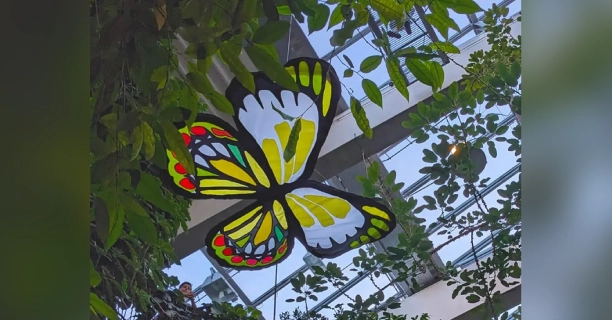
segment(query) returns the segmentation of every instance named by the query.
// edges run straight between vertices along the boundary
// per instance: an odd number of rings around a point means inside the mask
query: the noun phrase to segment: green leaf
[[[460,53],[460,49],[458,48],[453,44],[449,42],[437,42],[430,44],[430,46],[433,50],[438,50],[447,53],[454,54],[458,54]]]
[[[354,65],[352,61],[347,55],[343,55],[343,57],[347,63],[350,67],[350,68],[354,68]]]
[[[399,59],[395,57],[391,57],[386,60],[386,64],[388,73],[391,81],[393,81],[395,88],[409,101],[409,92],[407,87],[408,85],[405,79],[401,69]]]
[[[514,78],[519,79],[521,75],[521,62],[518,60],[517,60],[513,62],[511,66],[511,72],[514,77]]]
[[[212,85],[207,77],[197,72],[190,72],[185,76],[193,88],[197,91],[206,96],[207,95],[215,91]]]
[[[287,5],[279,5],[281,6],[277,6],[278,13],[282,15],[286,15],[288,16],[292,14],[290,7]]]
[[[372,163],[367,169],[367,176],[369,180],[375,183],[378,182],[380,175],[380,167],[378,163],[379,162],[372,162]]]
[[[330,15],[330,10],[328,6],[324,4],[320,4],[315,7],[315,13],[313,16],[309,16],[307,19],[309,34],[323,29],[327,23],[328,19]]]
[[[434,58],[439,57],[437,54],[419,53],[407,53],[401,54],[395,53],[394,55],[397,57],[402,57],[411,59],[430,60]]]
[[[508,84],[509,86],[514,87],[518,85],[518,81],[504,63],[500,62],[498,62],[497,67],[497,71],[500,76],[504,82]]]
[[[139,238],[148,243],[152,244],[156,244],[158,240],[158,232],[153,222],[145,210],[137,200],[127,195],[122,195],[121,200],[124,206],[129,227]]]
[[[417,80],[429,86],[434,86],[433,76],[425,62],[420,60],[414,59],[406,59],[406,65],[410,72],[415,76]]]
[[[298,118],[291,130],[290,133],[287,144],[283,153],[284,162],[288,163],[295,156],[297,144],[299,139],[299,135],[302,127],[301,122],[301,118]]]
[[[219,52],[224,62],[228,65],[230,70],[244,87],[252,93],[256,92],[255,91],[255,84],[253,75],[246,67],[240,59],[238,53],[230,48],[229,45],[224,45],[220,48]],[[233,106],[232,108],[231,108],[233,113]],[[258,31],[262,30],[260,28]]]
[[[124,209],[122,203],[118,199],[116,192],[103,192],[99,194],[100,198],[104,200],[108,215],[108,236],[105,242],[105,250],[111,248],[121,235],[123,228],[125,218],[125,214]]]
[[[433,14],[429,14],[425,15],[426,20],[434,27],[436,28],[445,39],[448,39],[449,34],[448,33],[448,29],[451,28],[457,31],[461,31],[460,30],[459,26],[449,17],[445,15],[438,13]]]
[[[457,13],[462,14],[473,14],[479,12],[484,11],[475,1],[471,0],[442,0],[441,3],[450,9],[451,9]]]
[[[391,170],[393,171],[389,172],[385,178],[385,184],[388,185],[393,185],[395,181],[396,177],[397,174],[395,170]]]
[[[181,134],[178,130],[172,123],[168,122],[161,122],[162,126],[166,140],[168,149],[174,152],[179,163],[184,166],[188,173],[195,175],[195,168],[192,155],[190,153]]]
[[[366,95],[371,101],[377,105],[382,108],[383,100],[382,95],[379,88],[378,87],[372,80],[368,79],[363,79],[362,82],[362,87]]]
[[[95,270],[93,263],[90,258],[90,285],[91,287],[95,287],[99,285],[101,282],[101,277],[99,273]]]
[[[135,190],[136,194],[140,195],[145,200],[156,206],[158,208],[166,212],[170,213],[174,213],[176,210],[176,204],[172,201],[162,194],[161,187],[162,185],[158,178],[155,177],[148,173],[142,172],[140,175],[140,180]]]
[[[98,236],[103,243],[107,243],[109,233],[110,225],[110,215],[107,208],[106,203],[99,197],[94,198],[92,209],[94,214],[94,218],[96,223],[96,232]]]
[[[348,78],[352,77],[354,73],[352,69],[346,69],[343,76],[344,78]]]
[[[354,30],[353,28],[347,27],[346,26],[342,28],[334,30],[332,36],[330,40],[330,44],[335,47],[344,45],[348,39],[352,37]]]
[[[495,145],[496,144],[492,141],[489,141],[487,142],[488,146],[488,150],[490,154],[493,158],[496,158],[497,156],[497,151]]]
[[[369,121],[367,118],[366,113],[361,104],[359,100],[358,100],[351,96],[350,102],[350,106],[351,112],[356,121],[357,124],[367,138],[372,138],[373,132],[370,126]]]
[[[98,297],[95,293],[91,292],[90,293],[90,307],[96,312],[101,314],[110,320],[118,320],[118,317],[116,313],[111,307]]]
[[[273,21],[269,20],[254,33],[252,40],[254,43],[267,45],[268,44],[273,44],[277,41],[283,38],[288,32],[290,28],[290,23],[287,21],[278,20],[280,21]]]
[[[274,111],[281,116],[284,120],[291,121],[295,120],[295,117],[290,116],[285,113],[273,105],[271,106]]]
[[[294,79],[283,66],[278,63],[269,53],[257,46],[247,46],[245,50],[255,65],[255,67],[263,72],[271,79],[287,89],[297,92],[299,91],[298,86]]]
[[[279,20],[279,14],[276,5],[273,0],[262,0],[263,9],[266,16],[268,20],[275,21]]]
[[[432,80],[434,83],[434,90],[440,89],[442,87],[444,80],[444,72],[443,68],[440,63],[439,63],[435,61],[429,61],[425,63],[427,64],[429,69],[432,76]]]
[[[455,100],[457,100],[456,99],[458,95],[458,84],[455,80],[448,88],[448,95],[450,99]]]
[[[189,72],[186,76],[189,81],[196,90],[204,95],[212,103],[214,107],[222,112],[232,115],[234,115],[234,108],[224,95],[217,92],[212,86],[209,79],[205,76],[199,73],[195,72]]]
[[[132,134],[132,145],[130,161],[136,159],[139,154],[143,144],[144,138],[142,130],[142,125],[138,125],[133,129]]]
[[[164,88],[166,84],[168,77],[169,73],[168,70],[168,66],[161,66],[155,70],[151,76],[151,81],[157,83],[158,83],[157,90]]]
[[[479,302],[481,298],[477,295],[473,294],[466,296],[466,300],[470,303],[475,303]]]
[[[395,0],[370,0],[370,4],[373,9],[382,17],[389,21],[396,20],[400,21],[402,23],[406,20],[406,11],[403,5],[402,5]]]
[[[433,163],[437,162],[438,157],[437,156],[435,153],[430,150],[426,149],[424,149],[423,152],[425,156],[424,156],[423,160],[428,163]]]
[[[142,135],[143,135],[143,142],[145,159],[150,160],[153,156],[155,152],[155,140],[156,142],[155,136],[153,130],[149,124],[145,122],[142,122],[140,126]]]
[[[141,120],[140,119],[140,113],[138,112],[128,112],[130,113],[121,114],[119,117],[116,128],[117,131],[130,131],[140,124]]]
[[[344,21],[345,19],[342,10],[343,5],[337,5],[332,12],[329,21],[328,26],[328,30]]]
[[[299,23],[304,23],[304,16],[303,16],[301,11],[295,1],[297,0],[287,0],[287,4],[289,7],[294,16]]]
[[[381,64],[383,57],[380,55],[376,55],[365,58],[361,63],[360,66],[360,71],[364,73],[368,73],[374,70]]]
[[[379,47],[383,47],[388,43],[384,40],[386,39],[381,39],[380,38],[372,40],[372,42],[375,46]]]

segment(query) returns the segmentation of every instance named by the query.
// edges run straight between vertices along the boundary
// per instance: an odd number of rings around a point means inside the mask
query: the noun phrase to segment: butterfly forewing
[[[167,150],[169,179],[177,192],[189,198],[201,199],[212,198],[239,199],[256,198],[258,193],[263,192],[270,187],[270,169],[266,167],[261,151],[249,152],[244,146],[246,138],[241,137],[230,125],[215,116],[207,114],[199,114],[191,127],[184,126],[179,129],[194,161],[196,172],[195,176],[188,174],[171,151]]]

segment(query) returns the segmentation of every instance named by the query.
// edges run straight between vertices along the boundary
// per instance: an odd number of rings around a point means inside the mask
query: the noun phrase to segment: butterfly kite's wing
[[[257,270],[278,263],[283,260],[290,254],[294,241],[294,236],[290,232],[290,227],[285,205],[282,201],[273,200],[263,202],[257,201],[228,219],[212,228],[206,237],[207,251],[210,256],[215,258],[221,266],[242,270]]]
[[[281,198],[266,202],[259,201],[212,228],[206,239],[208,253],[224,266],[242,270],[254,270],[264,268],[284,260],[289,254],[294,244],[294,239],[298,238],[309,252],[320,258],[334,258],[362,245],[380,240],[389,234],[396,226],[395,216],[385,207],[375,200],[366,198],[335,189],[317,182],[307,181],[302,186],[295,189]]]
[[[310,181],[286,195],[286,201],[295,221],[291,224],[296,226],[295,234],[310,253],[321,258],[334,258],[362,245],[380,240],[388,235],[396,226],[396,219],[389,209],[375,200],[348,193],[320,183]]]
[[[234,79],[225,93],[235,109],[234,119],[239,131],[252,136],[253,140],[266,155],[267,163],[272,170],[274,183],[285,184],[307,180],[311,176],[321,148],[326,138],[334,118],[341,91],[339,80],[333,68],[324,60],[308,58],[291,59],[284,67],[294,77],[299,88],[299,93],[289,90],[272,81],[262,73],[254,73],[256,89],[254,94],[242,86],[238,80]],[[288,143],[290,132],[299,120],[301,127],[294,156],[287,164],[282,155]]]
[[[171,151],[167,150],[168,166],[167,184],[173,187],[175,192],[185,197],[195,199],[208,199],[212,198],[227,199],[239,199],[258,198],[257,194],[269,188],[272,181],[267,177],[272,177],[270,168],[266,164],[264,156],[259,149],[251,150],[244,148],[245,140],[247,145],[253,145],[247,140],[251,138],[240,135],[232,126],[215,116],[208,114],[199,114],[191,127],[179,126],[179,131],[182,135],[194,160],[196,171],[195,176],[188,174],[184,167],[180,164]]]

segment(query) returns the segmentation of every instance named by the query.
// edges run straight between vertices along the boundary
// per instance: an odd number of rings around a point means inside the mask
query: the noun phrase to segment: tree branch
[[[478,230],[487,225],[486,223],[480,223],[482,224],[475,225],[467,228],[461,232],[456,236],[443,243],[432,250],[431,253],[433,255],[444,247],[460,238],[473,232]]]

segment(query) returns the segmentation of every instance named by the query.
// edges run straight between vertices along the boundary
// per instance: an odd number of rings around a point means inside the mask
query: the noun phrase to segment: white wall
[[[413,316],[420,315],[424,313],[428,313],[432,320],[451,320],[465,313],[482,304],[483,301],[475,304],[468,303],[464,296],[458,296],[452,300],[452,294],[457,285],[447,286],[446,281],[440,281],[407,298],[401,302],[401,308],[391,310],[387,310],[394,314],[406,314],[408,319]],[[518,284],[508,287],[503,287],[496,278],[496,290],[500,290],[502,294],[520,285],[522,279],[517,279]],[[471,270],[476,269],[476,265],[474,264],[464,269]],[[495,277],[490,274],[492,280]]]

